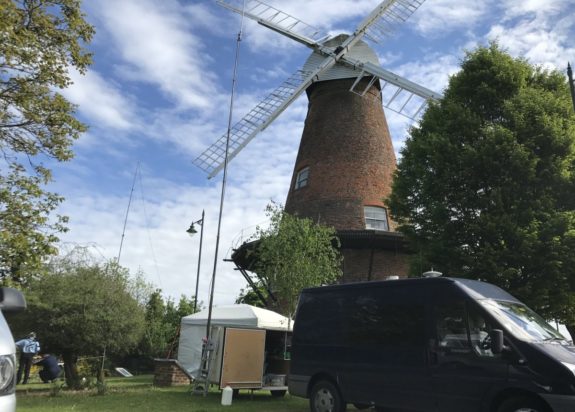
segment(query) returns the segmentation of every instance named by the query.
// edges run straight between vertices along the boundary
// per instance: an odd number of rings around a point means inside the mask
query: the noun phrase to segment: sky
[[[267,227],[265,208],[270,202],[285,203],[307,107],[305,93],[252,142],[229,164],[222,217],[217,261],[215,255],[223,173],[210,179],[191,162],[225,132],[229,115],[233,68],[241,17],[210,0],[85,0],[83,6],[86,18],[97,30],[89,48],[94,54],[94,63],[85,75],[70,71],[74,84],[62,93],[78,106],[77,115],[90,129],[74,144],[75,158],[67,163],[53,164],[54,181],[48,188],[66,197],[58,212],[70,217],[69,232],[60,235],[62,252],[76,246],[87,247],[102,259],[120,258],[120,263],[134,273],[141,271],[147,281],[163,291],[165,298],[177,301],[182,294],[190,297],[195,293],[200,233],[191,238],[185,230],[205,212],[198,299],[208,306],[210,280],[215,272],[214,305],[233,304],[246,282],[229,260],[232,250],[251,238],[257,226]],[[495,39],[513,56],[527,58],[531,63],[566,73],[567,61],[575,62],[575,0],[427,0],[390,38],[380,43],[370,43],[383,67],[441,94],[450,76],[457,72],[466,52]],[[233,124],[302,65],[310,53],[308,48],[253,22],[245,20],[240,44],[237,85],[232,114]],[[379,2],[375,0],[270,0],[270,4],[329,34],[350,33]],[[386,112],[395,150],[399,155],[411,120]]]

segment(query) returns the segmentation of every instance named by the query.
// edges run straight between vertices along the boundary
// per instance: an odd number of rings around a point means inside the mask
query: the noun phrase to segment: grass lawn
[[[221,393],[215,386],[206,397],[190,394],[190,386],[179,386],[160,388],[152,386],[153,375],[146,375],[129,378],[110,378],[106,381],[108,389],[106,395],[97,395],[95,389],[76,391],[61,390],[57,396],[51,396],[51,385],[35,382],[17,386],[17,412],[49,412],[88,411],[170,412],[174,411],[213,412],[217,411],[242,412],[262,411],[277,412],[309,412],[308,401],[297,397],[290,397],[288,393],[284,398],[273,398],[268,391],[254,391],[252,396],[249,391],[241,391],[239,397],[234,398],[231,406],[221,406]]]

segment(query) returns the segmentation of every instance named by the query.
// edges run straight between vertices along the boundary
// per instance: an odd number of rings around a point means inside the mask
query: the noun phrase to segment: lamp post
[[[196,282],[195,288],[194,307],[194,313],[198,312],[197,311],[198,292],[200,269],[201,264],[202,244],[203,240],[204,220],[204,209],[202,212],[201,219],[191,223],[190,227],[185,231],[191,236],[198,232],[193,225],[197,224],[201,226],[200,237],[199,253],[198,260]]]

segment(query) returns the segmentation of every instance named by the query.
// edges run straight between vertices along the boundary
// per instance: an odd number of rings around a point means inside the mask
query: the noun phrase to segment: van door
[[[428,389],[430,385],[426,361],[426,297],[424,291],[390,284],[380,288],[366,288],[347,295],[348,310],[344,318],[344,345],[347,351],[340,368],[342,385],[345,389],[346,400],[356,403],[365,404],[374,403],[379,406],[391,408],[402,408],[415,411],[426,411],[434,399]]]
[[[430,369],[431,373],[432,391],[435,397],[437,409],[442,412],[477,412],[481,411],[484,403],[488,401],[490,392],[504,385],[507,379],[508,367],[508,362],[499,355],[493,354],[490,349],[489,332],[494,326],[476,302],[462,299],[454,300],[447,299],[443,302],[434,304],[434,315],[436,327],[436,339],[432,344]]]

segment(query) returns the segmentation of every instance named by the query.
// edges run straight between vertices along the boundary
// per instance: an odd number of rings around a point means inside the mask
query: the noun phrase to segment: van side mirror
[[[22,311],[26,309],[26,301],[23,294],[19,290],[12,288],[4,287],[0,289],[0,310],[4,312],[18,312]]]
[[[490,331],[491,346],[491,350],[493,354],[499,354],[503,352],[504,348],[504,346],[503,331],[499,329],[494,329]]]

